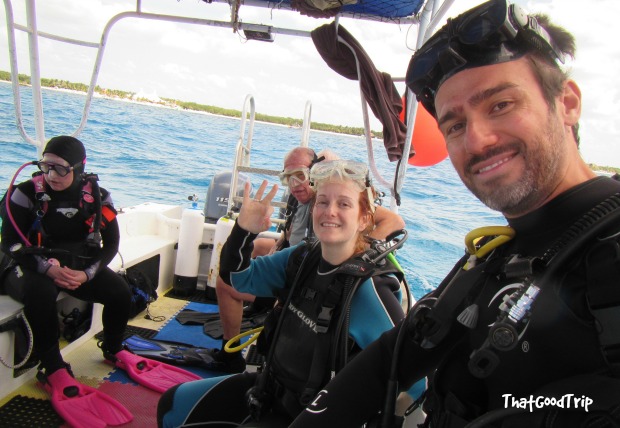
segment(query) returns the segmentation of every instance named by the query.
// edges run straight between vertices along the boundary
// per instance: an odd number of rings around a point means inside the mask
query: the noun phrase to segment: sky
[[[115,24],[109,37],[97,84],[104,88],[135,92],[147,97],[164,97],[240,110],[248,93],[254,97],[257,112],[270,115],[303,118],[306,102],[312,102],[312,121],[362,127],[363,121],[358,84],[335,73],[323,61],[309,38],[276,34],[274,43],[247,41],[230,29],[132,19],[124,19]],[[620,2],[616,0],[515,0],[529,12],[548,12],[553,20],[573,33],[577,41],[577,57],[566,65],[582,90],[581,151],[586,162],[607,166],[620,167],[620,85],[616,82],[620,71],[620,44],[614,31],[620,11]],[[38,0],[37,20],[40,31],[98,43],[109,18],[121,12],[135,10],[135,0]],[[378,69],[391,74],[395,79],[403,78],[417,40],[417,26],[385,24],[343,18],[340,22],[362,45]],[[49,39],[40,39],[41,76],[89,84],[96,53],[92,48],[65,45]],[[227,4],[208,4],[198,0],[142,0],[142,11],[154,13],[165,13],[223,21],[230,20],[230,10]],[[306,17],[287,11],[258,9],[242,6],[240,16],[242,21],[310,30],[329,22]],[[0,19],[0,70],[10,71],[5,19]],[[17,49],[20,60],[20,73],[29,74],[26,33],[17,32]],[[480,0],[456,0],[447,16],[453,16],[477,4]],[[17,23],[26,24],[24,0],[13,0],[13,12]],[[381,124],[372,116],[371,127],[380,131]],[[404,83],[397,82],[398,89],[404,93]]]

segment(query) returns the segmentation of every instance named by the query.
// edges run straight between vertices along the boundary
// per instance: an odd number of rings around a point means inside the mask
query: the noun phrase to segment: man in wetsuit
[[[287,153],[284,159],[284,167],[280,177],[283,184],[289,187],[290,193],[297,203],[289,215],[291,216],[281,239],[285,243],[268,238],[259,238],[254,241],[253,257],[265,255],[283,247],[298,245],[303,239],[313,237],[310,210],[311,204],[314,192],[309,183],[309,171],[312,165],[324,157],[318,157],[312,149],[305,147],[296,147]],[[240,333],[243,315],[243,308],[244,302],[255,302],[255,296],[247,293],[241,293],[226,284],[218,277],[216,283],[216,291],[223,334],[221,349],[214,349],[211,369],[231,373],[238,373],[245,370],[245,361],[240,353],[227,353],[221,351],[226,343]],[[376,239],[385,239],[390,233],[405,228],[405,223],[401,216],[379,205],[375,212],[375,227],[370,236]],[[266,305],[274,306],[272,298],[260,299],[252,306],[254,310],[259,311]],[[329,152],[329,157],[335,156]]]
[[[620,283],[620,221],[617,216],[620,205],[620,181],[598,176],[590,170],[579,154],[578,122],[581,111],[580,87],[561,69],[564,55],[574,56],[574,37],[542,15],[532,16],[503,0],[492,0],[451,20],[422,46],[412,58],[407,75],[407,85],[436,119],[446,142],[451,161],[466,186],[486,205],[503,213],[510,227],[508,242],[497,246],[492,235],[478,244],[490,244],[492,252],[462,259],[438,288],[420,300],[407,319],[367,348],[340,372],[291,426],[296,427],[359,427],[384,409],[394,353],[398,363],[393,380],[401,390],[424,376],[434,374],[423,404],[428,426],[437,427],[484,426],[521,427],[620,427]]]

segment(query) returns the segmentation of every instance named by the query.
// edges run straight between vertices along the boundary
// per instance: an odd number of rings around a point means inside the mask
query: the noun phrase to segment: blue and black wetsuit
[[[499,360],[497,367],[484,378],[474,376],[468,367],[472,354],[482,347],[489,334],[489,327],[497,320],[504,297],[518,287],[517,281],[505,278],[502,269],[511,254],[519,254],[523,257],[540,256],[575,222],[600,202],[620,193],[620,182],[600,176],[567,191],[537,210],[519,218],[509,220],[510,226],[516,230],[516,238],[498,249],[498,254],[466,272],[461,269],[461,284],[475,283],[477,292],[463,301],[454,312],[459,315],[466,308],[477,305],[480,317],[473,328],[468,328],[454,319],[447,337],[433,349],[424,349],[409,339],[404,340],[399,357],[398,381],[402,389],[436,370],[425,405],[432,427],[463,427],[470,421],[490,411],[519,408],[513,400],[544,399],[572,394],[574,398],[590,397],[595,401],[586,409],[583,401],[570,401],[570,408],[550,405],[547,409],[545,426],[541,412],[530,412],[528,406],[522,414],[490,426],[535,427],[618,426],[620,411],[620,377],[612,372],[612,365],[618,366],[618,359],[611,353],[603,353],[599,335],[602,325],[595,321],[587,301],[592,298],[590,281],[603,281],[610,284],[602,309],[610,314],[619,310],[620,244],[620,224],[613,224],[576,251],[571,260],[560,268],[547,283],[542,284],[531,317],[516,346],[512,349],[497,353]],[[341,371],[309,409],[301,413],[292,426],[297,428],[326,426],[359,427],[374,416],[383,406],[399,326],[387,333],[361,353]],[[605,425],[605,421],[592,421],[599,411],[616,414],[616,425]],[[619,326],[607,326],[606,334],[617,333]],[[441,295],[444,283],[428,297]],[[592,257],[592,249],[601,247]]]
[[[278,308],[284,318],[281,331],[276,339],[271,375],[278,390],[273,408],[286,423],[290,422],[303,407],[299,406],[292,410],[278,405],[278,400],[284,396],[297,398],[308,381],[315,348],[319,340],[317,332],[317,309],[324,291],[335,279],[337,267],[329,264],[319,256],[303,265],[300,283],[294,286],[296,291],[287,308]],[[236,375],[212,378],[180,385],[166,392],[160,401],[158,412],[159,425],[165,427],[175,427],[191,423],[221,421],[242,424],[249,419],[246,396],[247,391],[256,383],[257,373],[243,373]],[[284,249],[268,256],[251,259],[252,243],[256,236],[249,233],[236,224],[222,251],[220,273],[222,279],[240,291],[264,297],[285,295],[291,287],[291,275],[286,275],[291,263],[297,266],[296,258],[310,247],[305,243]],[[353,297],[351,305],[349,331],[353,351],[364,348],[403,318],[404,314],[400,304],[400,282],[393,274],[383,274],[364,280]],[[265,331],[261,334],[269,336],[271,332]],[[326,373],[325,384],[330,376]]]
[[[50,373],[63,366],[58,343],[59,331],[56,298],[61,290],[82,300],[103,304],[104,345],[112,351],[121,350],[123,332],[128,321],[131,304],[131,294],[125,282],[107,266],[117,254],[120,236],[115,210],[109,193],[100,187],[104,226],[101,230],[101,247],[87,245],[87,238],[92,228],[86,222],[94,216],[93,208],[83,202],[81,180],[76,180],[67,190],[55,191],[48,186],[45,191],[50,198],[42,218],[37,218],[37,211],[42,208],[35,198],[35,187],[32,179],[18,185],[11,194],[10,209],[15,222],[15,227],[6,214],[2,218],[2,231],[1,250],[8,257],[11,253],[10,249],[16,244],[23,244],[15,228],[19,228],[35,246],[40,241],[42,246],[49,249],[59,249],[71,251],[71,256],[61,254],[52,256],[60,261],[61,265],[86,272],[88,280],[75,290],[60,289],[46,273],[52,265],[46,256],[28,254],[14,257],[13,266],[5,275],[2,285],[7,294],[24,304],[24,312],[33,330],[35,351],[46,371]]]

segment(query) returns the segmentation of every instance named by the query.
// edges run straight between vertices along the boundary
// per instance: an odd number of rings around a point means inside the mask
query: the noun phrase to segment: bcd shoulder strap
[[[321,247],[319,242],[315,245],[303,240],[303,243],[291,253],[286,269],[286,285],[278,294],[280,301],[284,302],[294,284],[295,279],[298,277],[298,272],[301,268],[303,271],[299,275],[301,278],[310,269],[317,266],[321,256]]]
[[[586,259],[587,278],[586,299],[589,310],[595,320],[597,328],[600,349],[610,370],[615,377],[620,377],[620,331],[618,327],[620,323],[620,244],[617,239],[610,238],[600,241],[587,252]]]
[[[314,349],[313,357],[308,380],[299,400],[302,405],[306,406],[323,385],[329,364],[331,364],[330,375],[335,375],[337,357],[342,341],[347,341],[348,331],[346,324],[342,331],[333,328],[333,317],[338,312],[341,318],[347,314],[351,300],[349,297],[354,293],[359,285],[369,278],[374,276],[392,273],[397,275],[400,279],[405,277],[390,260],[385,259],[379,264],[368,261],[367,252],[362,255],[357,255],[346,261],[339,267],[333,280],[326,290],[316,322],[316,327],[319,339]],[[346,364],[346,358],[342,357],[340,365]],[[337,327],[342,327],[340,322]]]

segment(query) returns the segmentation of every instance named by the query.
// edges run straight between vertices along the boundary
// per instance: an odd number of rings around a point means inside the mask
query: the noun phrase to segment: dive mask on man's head
[[[506,62],[516,59],[531,51],[537,51],[545,54],[553,60],[564,62],[564,55],[557,47],[545,29],[541,27],[535,18],[526,14],[518,5],[509,4],[507,0],[491,0],[467,11],[453,19],[449,19],[446,25],[425,42],[423,46],[412,56],[406,75],[406,84],[416,94],[417,98],[432,115],[436,117],[435,104],[435,96],[438,89],[445,80],[464,69]]]
[[[309,179],[309,168],[305,167],[301,168],[297,168],[289,170],[284,171],[278,175],[281,181],[282,185],[290,187],[295,187],[308,181]]]

